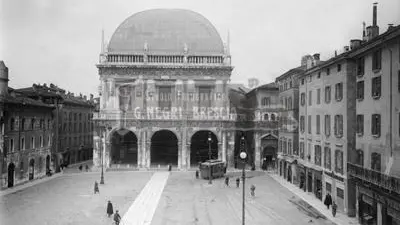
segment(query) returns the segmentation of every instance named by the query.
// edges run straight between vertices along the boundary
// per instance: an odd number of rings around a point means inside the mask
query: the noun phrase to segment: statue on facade
[[[188,47],[186,43],[184,43],[184,53],[185,55],[188,54]]]
[[[148,45],[147,41],[145,41],[144,46],[144,51],[147,52],[148,52]]]

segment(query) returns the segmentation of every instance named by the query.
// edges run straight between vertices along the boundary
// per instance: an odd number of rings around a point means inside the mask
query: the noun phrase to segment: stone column
[[[228,142],[227,155],[227,160],[228,168],[234,168],[235,163],[234,148],[234,143],[235,145],[234,138],[234,134],[233,132],[229,132]]]
[[[145,164],[147,168],[150,168],[151,160],[151,137],[149,137],[150,135],[149,136],[149,131],[147,131],[146,134],[146,140],[145,155],[144,153],[145,157]]]
[[[260,157],[261,159],[260,148],[261,148],[260,145],[261,144],[260,135],[258,132],[255,132],[254,138],[255,140],[255,156],[254,163],[255,161],[256,170],[259,170],[261,166],[261,162]]]
[[[377,204],[377,225],[385,225],[381,222],[383,222],[382,213],[382,208],[383,208],[381,203],[379,201]]]
[[[143,142],[141,141],[142,139],[142,130],[140,129],[138,130],[138,134],[137,141],[138,139],[137,146],[137,154],[138,152],[137,159],[137,167],[138,169],[142,167],[142,160],[141,162],[142,154],[142,146]]]
[[[182,143],[179,139],[178,142],[178,161],[177,159],[178,163],[178,170],[181,170],[182,168],[182,163],[184,156],[183,158],[182,149]]]
[[[225,162],[227,161],[227,154],[226,156],[227,152],[226,137],[226,131],[222,132],[222,161]]]
[[[95,167],[99,167],[101,166],[100,157],[100,144],[101,146],[100,137],[97,135],[93,137],[94,148],[93,149],[93,163]]]
[[[181,146],[182,153],[181,154],[182,162],[181,160],[181,165],[183,169],[188,169],[187,162],[187,128],[185,127],[181,130],[184,132],[181,132],[182,140],[179,146]]]
[[[142,130],[142,140],[141,138],[142,145],[141,152],[142,150],[141,155],[141,166],[142,168],[146,168],[146,140],[147,132],[146,130]]]
[[[187,162],[187,168],[190,169],[191,167],[191,160],[190,156],[191,152],[190,146],[190,142],[186,142],[186,146],[187,152],[186,150]]]

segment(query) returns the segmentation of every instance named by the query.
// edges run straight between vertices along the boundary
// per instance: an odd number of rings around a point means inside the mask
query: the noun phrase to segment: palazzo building
[[[228,44],[224,45],[220,36],[214,26],[200,14],[188,10],[172,9],[155,9],[137,13],[126,19],[115,31],[107,45],[103,42],[99,62],[97,66],[100,78],[100,105],[99,112],[94,118],[96,122],[95,130],[93,159],[95,166],[147,168],[160,165],[171,164],[179,169],[188,169],[209,158],[209,154],[211,150],[211,158],[224,160],[230,168],[234,166],[235,115],[230,109],[228,94],[228,83],[233,69]]]

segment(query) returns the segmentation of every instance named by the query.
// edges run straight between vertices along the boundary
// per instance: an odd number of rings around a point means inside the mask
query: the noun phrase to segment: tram
[[[200,164],[200,174],[201,178],[205,179],[209,179],[210,177],[210,173],[212,179],[217,178],[224,177],[224,176],[226,172],[226,167],[227,169],[226,163],[220,160],[208,160]],[[210,172],[211,169],[211,174]]]

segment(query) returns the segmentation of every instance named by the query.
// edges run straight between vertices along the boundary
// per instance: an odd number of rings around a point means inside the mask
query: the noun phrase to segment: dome
[[[108,52],[113,53],[129,53],[127,52],[143,53],[146,45],[149,53],[162,54],[182,54],[187,50],[188,54],[207,55],[219,55],[224,53],[224,47],[220,36],[215,28],[206,18],[199,14],[192,11],[179,9],[155,9],[140,12],[133,15],[126,19],[116,30],[112,36],[108,46]]]

